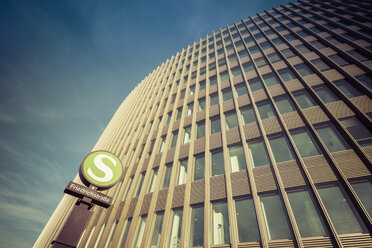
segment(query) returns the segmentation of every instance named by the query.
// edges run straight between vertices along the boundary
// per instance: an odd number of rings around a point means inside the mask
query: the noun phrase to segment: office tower
[[[372,202],[371,166],[372,148],[371,120],[372,116],[372,2],[348,0],[302,1],[263,12],[237,22],[203,38],[179,52],[149,74],[127,97],[117,111],[93,150],[105,149],[119,156],[125,168],[123,180],[106,193],[114,197],[114,204],[108,209],[96,207],[80,241],[79,247],[328,247],[372,247],[371,230]],[[36,244],[37,247],[47,247],[57,234],[75,200],[65,195]]]

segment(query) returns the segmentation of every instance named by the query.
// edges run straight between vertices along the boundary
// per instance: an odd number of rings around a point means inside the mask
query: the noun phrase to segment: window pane
[[[140,177],[139,184],[138,184],[135,196],[139,196],[140,193],[142,188],[144,178],[144,174],[140,174]]]
[[[164,214],[162,213],[156,215],[155,225],[154,226],[153,233],[151,241],[151,248],[157,248],[159,247],[159,243],[161,234],[162,227],[164,216]]]
[[[213,106],[219,103],[218,94],[214,94],[210,95],[210,105]]]
[[[261,80],[259,78],[255,78],[253,79],[248,80],[248,82],[252,91],[256,91],[264,88],[263,87]]]
[[[295,111],[294,107],[288,98],[289,97],[283,96],[280,97],[275,99],[275,103],[277,107],[278,108],[280,113],[283,114]]]
[[[252,62],[246,62],[248,63],[244,63],[243,66],[244,72],[248,72],[254,70],[254,66],[253,66]]]
[[[333,94],[333,93],[327,86],[323,85],[318,85],[313,87],[314,90],[325,103],[328,103],[333,102],[339,100],[338,97]]]
[[[244,124],[247,124],[252,122],[256,122],[256,118],[252,107],[250,106],[248,107],[246,107],[242,109],[241,110],[242,119]]]
[[[187,180],[187,172],[188,164],[188,160],[184,160],[180,161],[180,163],[178,176],[178,180],[177,185],[185,184]]]
[[[252,242],[256,241],[259,242],[260,240],[260,236],[258,230],[257,219],[254,206],[253,201],[252,199],[248,199],[244,200],[240,200],[235,202],[238,228],[239,240],[239,242]]]
[[[324,188],[319,188],[318,191],[328,213],[338,234],[358,233],[362,233],[363,229],[357,219],[355,210],[354,210],[349,202],[349,200],[339,187],[340,186],[334,186],[330,187]]]
[[[229,89],[225,89],[223,92],[223,101],[225,101],[229,100],[233,98],[233,94],[231,88],[227,88]]]
[[[212,176],[218,175],[225,174],[224,166],[224,162],[223,151],[219,152],[212,153]]]
[[[351,184],[354,190],[357,194],[359,198],[362,202],[363,204],[370,216],[372,216],[372,199],[371,195],[372,189],[372,183],[370,179],[369,180],[361,182],[356,182]]]
[[[173,216],[171,232],[170,243],[170,248],[179,248],[180,246],[181,236],[182,218],[183,214],[183,210],[182,209],[180,210],[176,210],[173,212]]]
[[[203,246],[204,240],[204,207],[198,207],[196,208],[192,208],[191,219],[191,237],[190,242],[191,240],[191,246]]]
[[[295,98],[300,106],[304,109],[311,107],[316,106],[316,104],[310,96],[305,90],[300,90],[302,91],[298,91],[294,93],[293,93]]]
[[[308,157],[318,155],[320,154],[320,152],[316,145],[314,140],[312,138],[307,131],[300,131],[302,132],[298,132],[291,134],[291,135],[300,154],[303,157]]]
[[[292,210],[295,216],[296,222],[299,228],[302,237],[327,236],[328,236],[321,221],[320,216],[308,192],[306,191],[300,191],[296,192],[292,192],[288,193],[288,197],[291,205]]]
[[[133,236],[137,237],[135,239],[135,248],[140,248],[144,232],[145,229],[147,216],[142,216],[140,220],[139,218],[137,233],[137,234]]]
[[[176,146],[178,137],[178,131],[176,131],[172,133],[172,137],[171,148]]]
[[[212,217],[213,225],[213,244],[228,244],[230,243],[229,222],[227,204],[225,203],[219,203],[217,204],[213,204],[213,219]]]
[[[246,88],[245,84],[238,84],[240,85],[236,85],[235,88],[237,95],[239,96],[243,95],[248,94],[247,87]]]
[[[255,59],[256,64],[258,68],[262,67],[266,65],[267,65],[267,60],[263,57]]]
[[[269,164],[269,159],[265,145],[262,140],[258,142],[250,143],[249,142],[248,147],[252,162],[253,162],[253,167],[257,167],[267,165]]]
[[[225,81],[225,80],[229,79],[229,75],[227,71],[222,72],[220,74],[220,78],[221,82]]]
[[[172,166],[166,166],[165,174],[163,183],[163,187],[161,188],[165,188],[169,187],[170,182],[171,178],[172,170]]]
[[[260,197],[263,214],[266,226],[268,237],[269,240],[284,239],[291,239],[291,234],[288,221],[284,211],[284,209],[280,199],[278,195],[274,195],[270,196]]]
[[[191,136],[191,127],[188,127],[184,129],[184,137],[183,142],[184,144],[190,142]]]
[[[274,112],[274,110],[271,104],[272,103],[267,102],[263,102],[265,103],[257,104],[258,109],[261,119],[264,119],[274,117],[276,116]]]
[[[321,126],[316,128],[317,131],[319,135],[329,150],[331,152],[335,152],[348,149],[350,148],[349,146],[335,128],[329,123],[325,126]]]
[[[279,82],[278,78],[272,73],[270,73],[265,75],[264,74],[263,78],[266,85],[268,87],[278,84]]]
[[[218,117],[219,118],[215,118],[211,120],[211,134],[218,133],[216,132],[221,132],[221,127],[220,118]]]
[[[155,187],[157,177],[158,173],[158,168],[157,168],[153,170],[153,174],[150,184],[148,193],[149,192],[153,192]]]
[[[334,82],[339,89],[348,97],[351,98],[361,96],[362,94],[348,82],[346,80],[342,79],[340,80],[334,81]]]
[[[268,56],[268,57],[271,62],[271,63],[275,63],[276,62],[281,61],[281,59],[277,53],[273,53],[269,55]]]
[[[349,64],[348,62],[338,55],[336,54],[332,55],[331,55],[328,57],[334,61],[334,62],[340,66],[344,66]]]
[[[191,115],[193,112],[193,107],[194,107],[193,103],[189,103],[187,106],[187,115]]]
[[[238,126],[238,122],[237,117],[235,112],[227,113],[225,117],[227,130],[231,129]]]
[[[291,160],[295,159],[293,157],[292,149],[291,149],[287,140],[284,136],[280,136],[278,137],[270,138],[269,141],[272,151],[274,155],[275,161],[279,163],[280,162]]]
[[[195,159],[194,179],[195,180],[203,179],[204,178],[205,166],[205,161],[204,154],[203,156],[197,157]]]
[[[361,75],[359,75],[355,77],[367,87],[371,90],[372,90],[372,80],[368,75],[364,74]]]
[[[343,125],[350,133],[353,137],[362,147],[371,146],[372,144],[372,133],[355,117],[348,117],[340,120]]]
[[[199,98],[199,111],[203,110],[204,108],[205,110],[206,103],[205,98],[201,98],[200,100]]]
[[[302,77],[307,76],[313,74],[313,73],[308,66],[303,63],[302,64],[294,65],[294,66],[301,76],[304,76]]]
[[[315,67],[321,71],[325,71],[331,69],[324,61],[320,59],[318,59],[310,61],[315,65]]]
[[[288,48],[286,49],[285,49],[281,51],[283,54],[287,59],[292,57],[296,56],[294,52],[289,48]]]
[[[132,218],[129,218],[127,221],[127,223],[125,227],[125,229],[123,229],[122,238],[120,247],[123,248],[124,248],[125,242],[130,228],[132,220]]]
[[[197,138],[200,138],[205,137],[205,123],[203,120],[202,122],[198,122],[197,125]]]
[[[278,72],[282,80],[285,82],[292,80],[296,78],[292,72],[287,68],[285,68],[278,71]]]
[[[244,149],[240,146],[235,146],[237,147],[232,147],[229,149],[230,161],[231,167],[231,171],[234,172],[246,169],[246,165],[245,158],[243,150]]]

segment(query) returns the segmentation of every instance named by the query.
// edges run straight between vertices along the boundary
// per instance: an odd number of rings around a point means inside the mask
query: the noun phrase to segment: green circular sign
[[[105,151],[94,151],[86,156],[81,165],[79,171],[79,175],[84,184],[88,186],[92,184],[92,185],[97,186],[99,190],[107,189],[113,186],[121,178],[122,174],[122,165],[120,160],[116,156],[109,152]]]

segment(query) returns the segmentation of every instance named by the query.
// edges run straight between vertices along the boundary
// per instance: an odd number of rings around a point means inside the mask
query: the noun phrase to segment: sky
[[[63,195],[63,190],[74,177],[82,160],[91,150],[119,105],[136,85],[157,67],[187,46],[219,29],[252,15],[288,3],[288,0],[146,0],[141,1],[97,0],[63,0],[25,1],[0,0],[0,196],[0,248],[10,247],[15,248],[31,247],[34,243]]]

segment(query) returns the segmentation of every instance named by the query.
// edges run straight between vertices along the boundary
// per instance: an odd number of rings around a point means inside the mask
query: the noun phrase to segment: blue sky
[[[68,0],[22,1],[0,0],[0,170],[0,248],[10,247],[17,248],[32,246],[63,195],[63,190],[71,179],[76,175],[80,162],[92,148],[119,105],[132,89],[159,65],[182,49],[210,33],[263,10],[287,4],[289,0],[248,0],[210,0],[122,1]]]

